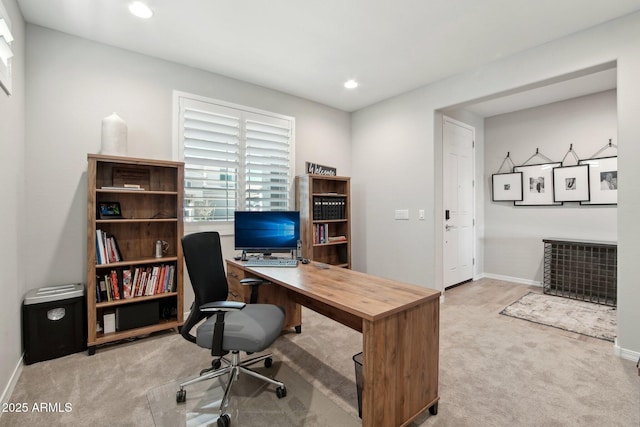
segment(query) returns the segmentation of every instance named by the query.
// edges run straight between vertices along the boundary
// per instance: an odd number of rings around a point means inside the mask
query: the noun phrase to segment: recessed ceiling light
[[[358,82],[352,79],[350,79],[344,83],[344,87],[348,89],[354,89],[358,87]]]
[[[144,19],[148,19],[153,15],[153,11],[145,4],[139,1],[134,1],[136,2],[131,3],[129,7],[130,12],[134,15],[140,18]]]

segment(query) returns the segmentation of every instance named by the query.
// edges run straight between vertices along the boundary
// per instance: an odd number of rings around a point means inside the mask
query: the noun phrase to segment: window
[[[11,61],[12,63],[13,52],[11,46],[13,39],[11,32],[11,26],[8,14],[4,8],[2,2],[0,2],[0,87],[10,96],[12,89]]]
[[[291,210],[294,118],[185,94],[176,94],[178,112],[178,157],[185,162],[184,215],[185,222],[219,221],[224,222],[233,220],[235,210]]]

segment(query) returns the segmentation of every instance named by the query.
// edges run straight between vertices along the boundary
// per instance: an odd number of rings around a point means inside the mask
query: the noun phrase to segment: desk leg
[[[439,313],[439,299],[434,298],[419,305],[376,321],[363,321],[363,391],[362,426],[405,426],[421,413],[438,403]]]

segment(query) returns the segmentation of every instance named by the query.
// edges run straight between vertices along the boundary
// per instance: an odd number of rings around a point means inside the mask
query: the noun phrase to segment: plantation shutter
[[[236,210],[289,210],[291,184],[293,119],[273,116],[228,106],[190,99],[180,98],[180,139],[183,158],[185,163],[184,218],[185,222],[218,221],[232,221]]]
[[[185,166],[185,184],[184,188],[185,210],[185,221],[191,222],[217,220],[226,221],[232,220],[237,205],[240,158],[241,118],[233,109],[221,107],[195,101],[183,102],[183,150]]]
[[[245,152],[245,210],[289,210],[290,168],[290,155],[291,125],[290,121],[268,117],[259,117],[254,114],[247,114],[245,122],[246,135]]]

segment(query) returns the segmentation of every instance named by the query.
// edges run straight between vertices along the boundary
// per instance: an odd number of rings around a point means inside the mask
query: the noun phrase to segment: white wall
[[[18,376],[13,374],[20,369],[22,341],[20,325],[20,310],[25,289],[23,245],[20,237],[25,225],[24,216],[24,126],[25,86],[24,82],[25,68],[25,25],[15,0],[2,0],[3,4],[12,24],[11,30],[14,37],[12,48],[14,55],[12,62],[12,95],[8,96],[0,88],[0,152],[2,159],[0,170],[0,182],[2,182],[2,198],[4,209],[0,209],[0,234],[2,241],[0,248],[0,270],[2,274],[0,286],[0,397],[3,403],[7,400],[12,388],[11,379]]]
[[[354,268],[383,276],[392,277],[438,289],[442,288],[441,263],[435,262],[442,219],[442,201],[436,192],[442,185],[440,176],[435,173],[436,150],[441,141],[436,139],[435,116],[438,110],[551,79],[617,60],[618,82],[618,106],[619,176],[621,182],[640,182],[640,169],[636,164],[640,154],[640,79],[640,14],[636,13],[489,64],[479,68],[392,98],[353,114],[353,167],[354,218],[366,218],[357,228],[353,249]],[[640,352],[640,335],[636,333],[640,320],[640,291],[636,283],[640,273],[639,254],[640,229],[633,218],[640,209],[640,187],[621,184],[619,189],[618,220],[618,345],[622,351]],[[432,207],[425,220],[393,221],[393,209],[400,207]]]
[[[128,156],[146,158],[172,159],[172,99],[174,89],[296,117],[295,174],[304,174],[304,161],[310,161],[337,167],[339,174],[350,175],[350,114],[279,92],[181,65],[114,48],[33,25],[28,25],[27,72],[27,192],[32,202],[27,211],[28,228],[26,244],[27,250],[38,255],[36,262],[27,272],[27,281],[30,287],[84,280],[86,267],[84,262],[86,243],[86,154],[100,152],[101,119],[115,111],[128,123]],[[223,248],[227,255],[232,255],[233,239],[223,236]],[[189,307],[192,297],[190,283],[185,280],[185,302]],[[50,211],[61,212],[56,216],[51,216]],[[195,231],[187,225],[184,232]]]
[[[97,153],[100,149],[101,119],[116,111],[128,124],[128,155],[145,158],[172,159],[172,129],[173,91],[178,90],[296,117],[296,174],[304,174],[304,162],[309,161],[337,167],[339,174],[351,175],[350,114],[293,96],[181,65],[129,52],[33,25],[28,25],[26,124],[26,192],[29,196],[26,209],[21,212],[29,226],[24,235],[24,247],[30,258],[23,268],[29,288],[53,284],[86,281],[86,181],[87,153]],[[226,257],[233,254],[233,238],[227,237],[222,239]],[[192,297],[189,282],[185,280],[185,309],[191,305]],[[20,319],[12,316],[12,325]]]
[[[571,145],[579,158],[586,159],[598,152],[610,139],[617,145],[616,91],[612,90],[601,93],[489,118],[485,121],[485,175],[483,181],[485,188],[485,273],[519,279],[525,282],[541,282],[543,271],[543,238],[556,238],[586,240],[617,241],[617,206],[586,206],[576,202],[566,203],[562,206],[514,206],[512,202],[491,202],[491,174],[496,173],[508,152],[516,165],[523,164],[539,147],[540,152],[555,162],[561,162]],[[569,166],[577,163],[573,155],[568,155],[564,165]],[[615,156],[618,152],[613,148],[602,153],[602,156]],[[543,159],[536,157],[527,164],[545,163]]]

